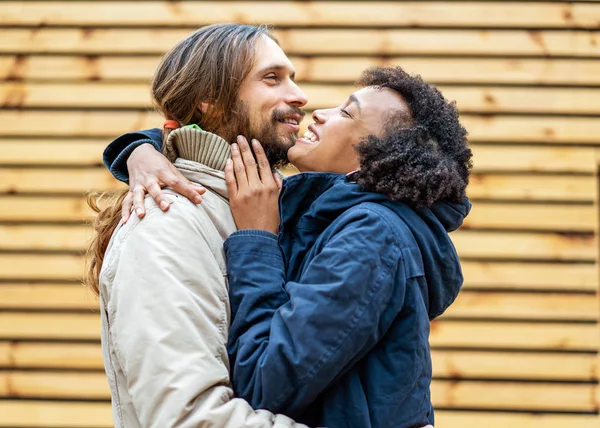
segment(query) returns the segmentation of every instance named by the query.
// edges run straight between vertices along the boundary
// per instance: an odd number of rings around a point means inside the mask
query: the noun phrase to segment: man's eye
[[[275,75],[268,75],[264,77],[267,79],[276,80],[277,78],[277,76]]]

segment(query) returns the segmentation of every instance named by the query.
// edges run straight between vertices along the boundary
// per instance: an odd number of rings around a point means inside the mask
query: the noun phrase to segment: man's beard
[[[277,126],[284,117],[294,114],[300,115],[302,118],[305,113],[300,108],[291,106],[287,109],[283,110],[280,109],[273,111],[270,121],[258,124],[250,122],[249,108],[245,102],[238,101],[232,110],[232,115],[225,131],[226,139],[231,142],[235,142],[236,137],[240,135],[244,136],[250,142],[253,138],[260,142],[272,168],[280,168],[288,164],[287,153],[290,148],[296,143],[297,136],[294,132],[290,132],[283,135],[278,133]]]

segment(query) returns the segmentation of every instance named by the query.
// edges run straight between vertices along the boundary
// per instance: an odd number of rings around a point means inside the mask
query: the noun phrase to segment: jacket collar
[[[217,171],[224,171],[225,166],[227,159],[231,157],[230,145],[226,140],[215,134],[203,130],[199,128],[189,127],[183,127],[171,131],[166,142],[164,150],[165,156],[173,163],[179,158],[198,163]]]

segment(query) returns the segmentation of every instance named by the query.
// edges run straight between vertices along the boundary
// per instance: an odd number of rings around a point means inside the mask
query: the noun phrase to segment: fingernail
[[[142,214],[142,212],[143,212],[141,208],[137,208],[139,209],[136,209],[136,213],[138,216]]]
[[[244,137],[241,135],[240,134],[237,138],[238,143],[243,144],[245,141]]]
[[[252,145],[254,146],[258,146],[259,144],[258,140],[254,139],[252,139]]]
[[[194,199],[194,203],[198,204],[202,202],[202,198],[199,196],[195,196]]]
[[[231,146],[231,151],[235,153],[239,152],[238,151],[238,145],[235,143],[234,142]]]
[[[169,203],[165,201],[162,201],[160,204],[160,208],[163,210],[167,209],[169,205]]]

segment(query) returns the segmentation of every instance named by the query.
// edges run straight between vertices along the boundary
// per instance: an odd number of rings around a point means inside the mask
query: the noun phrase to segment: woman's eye
[[[348,112],[347,110],[343,109],[341,109],[341,113],[346,116],[351,117],[351,116]]]

